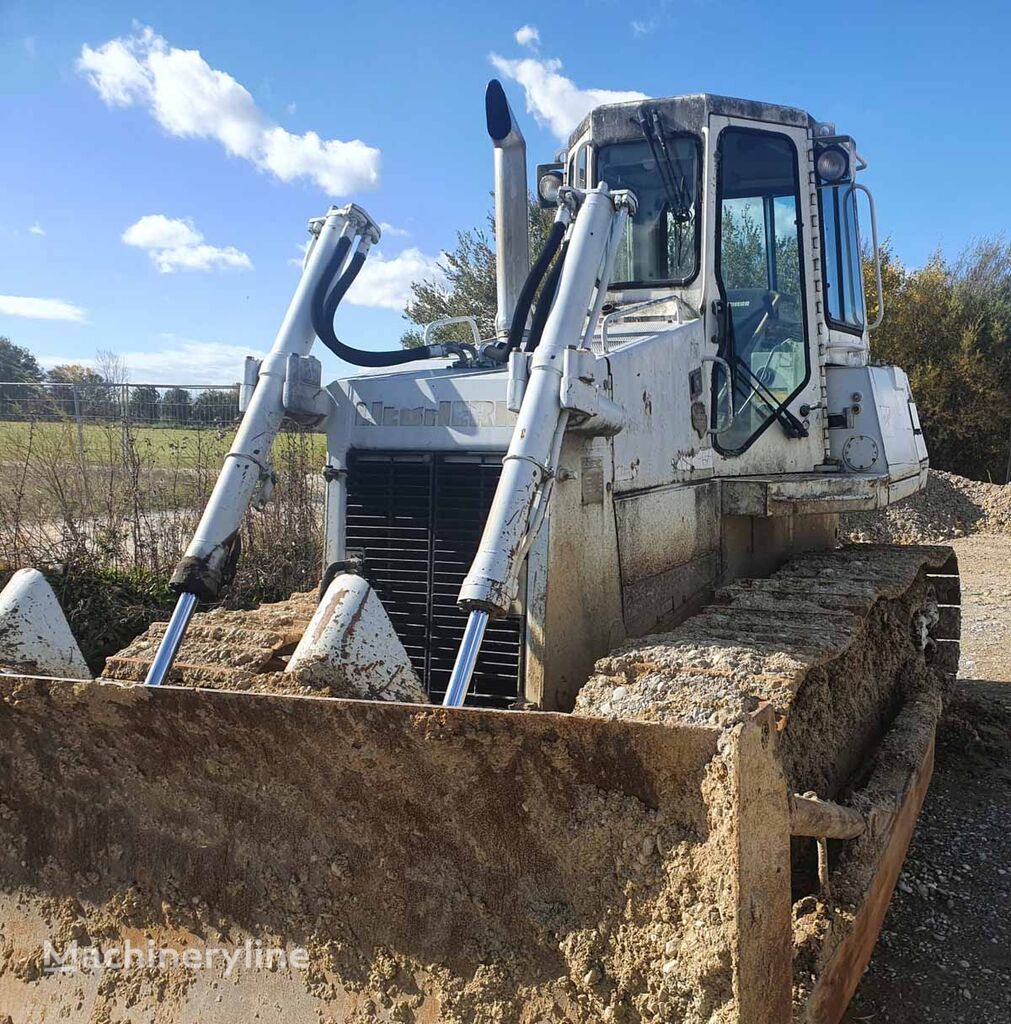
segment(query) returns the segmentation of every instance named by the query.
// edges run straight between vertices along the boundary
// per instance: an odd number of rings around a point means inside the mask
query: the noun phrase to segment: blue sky
[[[404,325],[397,306],[412,275],[430,272],[458,229],[482,223],[490,204],[491,158],[483,121],[483,89],[498,72],[524,126],[531,164],[553,157],[561,131],[593,101],[593,90],[630,90],[656,96],[708,91],[797,105],[853,134],[871,166],[864,179],[875,190],[881,227],[902,259],[918,265],[939,245],[952,255],[975,238],[1007,231],[1011,213],[1006,172],[1011,163],[1011,15],[997,2],[800,4],[688,0],[634,4],[591,0],[568,5],[365,2],[100,3],[0,0],[0,332],[50,361],[86,361],[105,348],[126,356],[134,381],[224,382],[238,377],[244,352],[268,348],[296,280],[305,222],[335,201],[355,200],[391,227],[337,318],[340,335],[370,349],[395,346]],[[323,350],[317,352],[332,375],[342,368]]]

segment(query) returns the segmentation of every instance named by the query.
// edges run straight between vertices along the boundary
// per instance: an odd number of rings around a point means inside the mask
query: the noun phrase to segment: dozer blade
[[[707,1020],[749,971],[758,981],[754,994],[789,999],[789,886],[785,791],[771,754],[770,720],[740,727],[718,751],[719,732],[544,714],[457,710],[323,698],[6,677],[0,677],[0,920],[3,924],[0,1004],[14,1021],[249,1021],[424,1021],[599,1021],[624,1004],[630,1019],[648,1019],[649,975],[667,979]],[[223,958],[206,968],[89,969],[49,974],[44,950],[121,950],[127,939],[139,950],[250,950],[226,977]],[[256,950],[307,950],[308,968],[257,969]],[[744,874],[767,876],[766,900],[739,923]],[[768,971],[769,935],[775,934],[782,969]],[[669,945],[694,917],[683,949]]]

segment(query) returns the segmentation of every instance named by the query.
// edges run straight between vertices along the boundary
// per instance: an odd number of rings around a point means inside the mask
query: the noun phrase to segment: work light
[[[816,160],[816,167],[819,178],[826,184],[836,184],[849,174],[849,155],[843,147],[838,145],[830,145],[820,150]]]

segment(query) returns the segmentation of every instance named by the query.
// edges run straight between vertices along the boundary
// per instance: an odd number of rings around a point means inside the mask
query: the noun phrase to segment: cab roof
[[[591,111],[580,123],[569,137],[568,148],[572,148],[589,128],[594,144],[604,144],[639,139],[642,135],[636,120],[640,108],[647,106],[658,110],[669,128],[676,131],[700,132],[711,114],[740,118],[804,128],[812,127],[818,122],[806,112],[792,107],[706,93],[698,93],[664,98],[637,100],[599,106]]]

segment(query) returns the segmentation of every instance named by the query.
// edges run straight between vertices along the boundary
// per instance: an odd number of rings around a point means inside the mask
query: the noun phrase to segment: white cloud
[[[44,236],[46,232],[37,219],[28,229],[29,233],[38,236]]]
[[[381,222],[379,226],[382,233],[386,237],[409,237],[412,232],[395,226],[387,222]]]
[[[444,283],[445,276],[437,258],[426,255],[416,248],[408,248],[397,256],[388,258],[373,251],[346,295],[346,301],[355,305],[378,308],[385,308],[401,311],[411,296],[411,283],[425,281]]]
[[[203,236],[188,219],[169,218],[162,214],[151,214],[142,217],[123,232],[122,240],[125,244],[147,249],[168,248],[198,244],[203,241]]]
[[[109,107],[142,105],[169,134],[179,137],[216,139],[229,154],[240,157],[285,182],[306,178],[331,195],[342,195],[378,184],[380,151],[359,140],[328,140],[311,131],[298,136],[273,123],[257,106],[250,92],[227,73],[211,67],[197,50],[182,50],[172,46],[150,28],[144,28],[132,36],[113,39],[95,49],[85,44],[76,65]]]
[[[37,56],[37,40],[35,36],[28,36],[23,39],[23,48],[28,56],[33,59]]]
[[[526,24],[515,32],[514,38],[519,45],[527,48],[536,49],[540,44],[540,37],[539,30],[534,26]]]
[[[630,25],[633,35],[637,37],[642,37],[654,31],[658,24],[654,18],[647,21],[637,20],[631,20]]]
[[[323,139],[315,132],[309,131],[301,135],[293,134],[276,125],[262,132],[260,138],[260,153],[256,162],[285,183],[307,176],[330,195],[341,195],[358,189],[372,187],[378,183],[378,150],[368,146],[360,140],[344,141]]]
[[[265,352],[252,350],[246,346],[181,338],[171,334],[162,334],[164,347],[155,351],[127,352],[121,356],[129,372],[131,381],[140,384],[170,385],[175,384],[200,384],[223,385],[233,384],[241,380],[244,360],[248,354],[263,359]],[[39,364],[46,368],[68,362],[67,356],[43,356],[38,357]],[[97,360],[75,358],[74,362],[94,367]]]
[[[305,264],[305,260],[308,250],[310,244],[310,240],[306,240],[305,242],[297,243],[297,247],[299,251],[298,257],[290,257],[288,260],[289,265],[296,266],[301,270]]]
[[[604,104],[645,99],[645,94],[635,91],[619,91],[599,89],[581,89],[570,79],[560,74],[562,63],[558,58],[535,58],[507,59],[493,53],[489,59],[501,74],[517,82],[525,89],[527,110],[541,123],[547,126],[561,141],[567,141],[569,134],[592,108]]]
[[[31,319],[64,321],[82,323],[86,321],[86,310],[76,305],[60,299],[4,295],[0,295],[0,314]]]
[[[252,264],[248,255],[233,247],[220,248],[205,244],[193,246],[184,246],[150,252],[150,257],[161,273],[169,273],[179,270],[210,270],[216,267],[250,269]]]
[[[178,270],[210,270],[217,267],[253,268],[248,255],[232,246],[221,248],[206,244],[203,236],[189,219],[169,218],[162,214],[150,214],[142,217],[124,231],[121,237],[125,244],[144,249],[160,272],[169,273]]]

